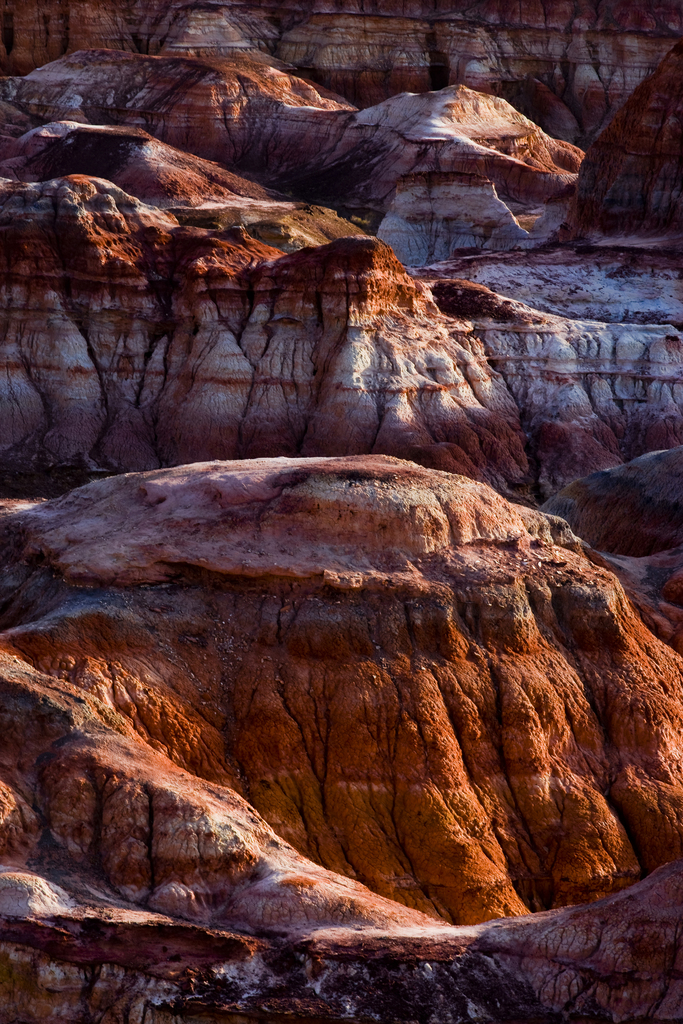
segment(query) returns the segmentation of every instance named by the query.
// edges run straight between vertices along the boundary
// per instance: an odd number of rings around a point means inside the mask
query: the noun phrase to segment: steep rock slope
[[[80,52],[39,69],[22,79],[8,79],[3,86],[5,98],[32,116],[46,120],[85,119],[95,123],[141,127],[165,143],[219,163],[307,199],[385,211],[400,176],[411,172],[454,171],[483,174],[495,183],[501,197],[536,206],[574,180],[583,154],[573,146],[550,138],[502,99],[480,94],[461,86],[419,96],[404,94],[361,112],[318,92],[312,85],[245,54],[228,59],[153,57],[98,50]]]
[[[683,447],[643,455],[624,466],[575,481],[552,498],[543,508],[566,519],[578,532],[603,553],[606,560],[620,578],[644,619],[656,633],[683,654]]]
[[[44,183],[0,185],[4,376],[0,434],[3,472],[29,489],[44,473],[136,470],[209,458],[385,452],[476,476],[504,488],[524,484],[528,471],[517,410],[502,380],[490,369],[476,340],[438,312],[385,246],[374,239],[347,239],[287,257],[237,231],[231,234],[179,226],[175,216],[142,204],[104,180],[73,176]]]
[[[677,445],[683,441],[683,379],[681,367],[683,339],[679,330],[668,324],[615,324],[568,319],[543,313],[466,280],[429,278],[438,267],[423,270],[438,305],[447,314],[470,322],[473,335],[480,340],[490,364],[500,372],[517,403],[528,440],[527,449],[535,462],[534,474],[541,494],[548,498],[567,483],[595,470],[608,468],[644,452]]]
[[[225,55],[242,51],[267,51],[297,67],[301,74],[341,93],[360,106],[372,105],[405,90],[420,92],[457,83],[506,96],[551,134],[577,143],[593,137],[645,76],[651,72],[683,30],[680,0],[648,7],[641,0],[601,3],[591,0],[583,5],[526,3],[513,8],[504,3],[464,2],[441,4],[387,0],[302,3],[298,0],[196,4],[148,2],[132,8],[119,2],[104,7],[91,0],[74,0],[66,7],[57,0],[42,3],[7,0],[4,10],[0,56],[8,73],[23,74],[77,49],[104,47],[148,54]]]
[[[593,546],[602,551],[641,557],[683,545],[683,448],[676,447],[669,450],[647,454],[623,466],[574,481],[543,506],[554,514],[564,517],[576,532]]]
[[[501,250],[514,247],[528,240],[528,236],[506,205],[498,198],[495,187],[489,179],[479,175],[438,173],[406,175],[397,182],[395,197],[379,227],[377,236],[391,246],[401,262],[408,266],[419,266],[431,261],[448,259],[454,249],[463,247]]]
[[[511,504],[482,484],[383,457],[347,459],[273,460],[202,464],[99,481],[46,504],[10,509],[4,521],[2,645],[38,670],[100,703],[158,752],[189,773],[243,792],[278,834],[311,859],[418,910],[464,923],[591,899],[620,889],[683,851],[680,814],[683,786],[676,750],[683,712],[682,661],[641,624],[612,573],[590,561],[563,522]],[[70,829],[72,795],[62,813]]]
[[[578,182],[575,206],[570,222],[574,236],[650,236],[655,238],[683,236],[683,205],[680,194],[680,181],[683,170],[683,130],[681,126],[681,113],[683,109],[683,43],[678,43],[663,60],[655,72],[641,84],[588,151]]]

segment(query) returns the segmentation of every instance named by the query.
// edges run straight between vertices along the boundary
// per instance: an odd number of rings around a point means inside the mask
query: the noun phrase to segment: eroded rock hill
[[[105,47],[137,53],[221,56],[244,52],[272,54],[298,69],[299,74],[343,95],[359,106],[370,106],[402,91],[422,92],[460,83],[475,89],[506,96],[550,134],[576,143],[592,139],[636,87],[655,67],[683,30],[680,0],[651,7],[638,0],[615,3],[525,3],[514,8],[502,3],[464,2],[441,4],[379,0],[371,4],[347,0],[343,3],[263,2],[196,4],[148,2],[133,9],[119,2],[105,7],[85,0],[67,7],[55,0],[44,3],[8,0],[4,9],[0,55],[7,72],[21,75],[80,48]]]
[[[142,128],[161,141],[308,200],[385,213],[401,175],[437,170],[483,175],[492,181],[503,199],[536,208],[575,179],[583,154],[575,146],[553,139],[502,99],[477,93],[462,86],[422,95],[403,94],[362,112],[251,55],[225,58],[152,57],[112,51],[93,50],[77,53],[31,72],[26,78],[8,79],[2,84],[2,96],[27,115],[47,121],[68,120]]]
[[[2,401],[2,466],[19,488],[71,467],[76,472],[136,470],[209,458],[383,452],[482,477],[503,488],[524,484],[529,474],[517,409],[500,377],[489,367],[478,344],[457,324],[439,314],[419,284],[406,275],[388,247],[372,238],[346,239],[285,257],[239,231],[225,234],[179,225],[174,215],[142,204],[104,180],[74,176],[35,184],[5,183],[1,186],[0,243],[2,249],[3,357],[7,366]]]
[[[588,151],[577,186],[577,195],[570,222],[574,237],[626,236],[659,240],[674,237],[680,241],[683,236],[683,212],[679,184],[683,170],[681,114],[683,107],[683,43],[678,43],[662,61],[654,73],[641,84]]]
[[[415,910],[463,924],[586,900],[619,890],[683,852],[680,812],[683,784],[676,752],[683,707],[682,661],[641,623],[612,573],[589,560],[563,521],[509,503],[485,485],[382,457],[324,460],[265,460],[197,465],[99,481],[46,504],[10,509],[4,521],[2,645],[66,694],[79,694],[187,776],[194,787],[229,785],[248,799],[279,836],[307,857]],[[69,784],[72,767],[49,774],[58,842],[88,851],[122,897],[195,920],[208,905],[192,880],[185,880],[174,911],[151,896],[164,872],[147,868],[147,840],[127,810],[110,812],[118,849],[139,851],[97,861],[95,782]]]
[[[683,339],[679,330],[668,324],[638,324],[604,323],[545,314],[469,281],[430,276],[446,268],[437,266],[418,272],[431,286],[435,300],[444,313],[468,321],[491,366],[500,372],[518,407],[540,494],[547,498],[573,480],[595,470],[609,468],[642,453],[680,444],[683,439],[683,399],[681,362]],[[673,271],[672,290],[677,291],[677,271]],[[444,266],[463,266],[464,259]],[[518,261],[501,267],[511,266],[513,273]]]

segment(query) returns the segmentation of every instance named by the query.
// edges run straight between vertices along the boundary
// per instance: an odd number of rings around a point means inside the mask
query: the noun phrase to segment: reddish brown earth
[[[683,31],[681,0],[669,0],[654,7],[639,0],[617,0],[609,3],[527,2],[514,6],[499,2],[426,3],[391,0],[302,3],[298,0],[218,3],[209,5],[149,2],[131,7],[118,2],[105,5],[86,0],[65,5],[57,0],[7,0],[4,8],[0,57],[8,73],[21,75],[80,48],[106,47],[137,53],[219,57],[241,52],[273,54],[298,69],[300,75],[342,94],[359,107],[370,106],[402,91],[422,92],[455,83],[507,97],[552,135],[574,142],[592,139],[637,86],[654,68]]]
[[[344,460],[211,463],[99,481],[58,500],[9,515],[5,551],[4,644],[40,671],[83,689],[122,716],[145,741],[190,773],[237,788],[299,852],[410,907],[463,923],[590,899],[621,888],[681,852],[679,763],[672,756],[681,713],[681,663],[634,616],[614,575],[590,562],[562,522],[510,504],[483,484],[376,457]]]
[[[576,199],[570,222],[574,237],[617,236],[637,236],[641,238],[680,238],[683,234],[683,205],[680,198],[680,181],[683,170],[683,131],[681,127],[681,113],[683,109],[683,43],[678,43],[664,59],[654,73],[639,86],[605,131],[598,137],[588,151],[578,182]]]
[[[100,1005],[114,1022],[148,1018],[166,1024],[201,1014],[288,1012],[303,1020],[334,1017],[342,1006],[362,1019],[469,1021],[474,1005],[491,1020],[555,1020],[570,1010],[590,1019],[676,1019],[680,864],[663,869],[624,893],[623,887],[681,853],[681,779],[676,751],[683,707],[682,661],[639,622],[612,573],[589,560],[562,521],[511,504],[482,484],[383,458],[214,463],[103,480],[48,503],[9,503],[2,521],[2,786],[0,918],[3,1000],[19,1020],[85,1021]],[[473,922],[607,895],[603,903],[471,928],[447,928],[438,919]]]
[[[412,172],[454,171],[487,176],[506,200],[536,207],[574,181],[583,155],[576,147],[553,139],[503,100],[477,93],[462,86],[423,95],[403,94],[362,112],[253,56],[235,55],[229,58],[152,57],[97,50],[76,53],[5,84],[6,97],[28,115],[46,121],[69,120],[143,128],[161,141],[308,200],[381,213],[387,209],[399,177]]]

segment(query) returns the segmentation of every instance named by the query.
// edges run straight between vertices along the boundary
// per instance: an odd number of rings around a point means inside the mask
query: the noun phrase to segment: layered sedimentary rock
[[[505,204],[498,199],[495,187],[488,179],[477,175],[431,173],[406,176],[398,180],[395,197],[377,232],[378,237],[387,242],[404,265],[420,266],[432,261],[447,259],[455,249],[465,247],[504,250],[528,240],[528,235]]]
[[[593,137],[640,82],[652,71],[683,30],[682,12],[678,0],[653,9],[636,0],[599,5],[593,0],[578,9],[569,4],[524,4],[513,10],[508,5],[460,2],[440,9],[431,3],[339,3],[261,2],[200,5],[150,2],[133,10],[117,2],[105,8],[87,0],[65,7],[56,0],[41,4],[8,0],[3,13],[1,57],[10,74],[23,74],[80,48],[105,47],[148,54],[225,55],[242,51],[271,53],[298,68],[300,74],[342,94],[359,106],[370,106],[402,91],[422,92],[458,83],[507,97],[551,134],[575,143]]]
[[[384,244],[374,239],[347,239],[287,257],[237,231],[230,234],[180,226],[172,214],[144,205],[104,180],[72,176],[43,183],[3,183],[0,220],[3,282],[3,356],[7,368],[2,399],[2,464],[4,472],[28,488],[50,471],[127,471],[210,458],[384,452],[479,477],[504,488],[524,483],[528,470],[517,410],[500,377],[490,369],[476,340],[438,312]]]
[[[430,268],[414,271],[418,277],[445,279],[466,279],[485,286],[503,296],[509,296],[545,312],[573,319],[619,323],[672,324],[679,326],[683,323],[683,289],[680,276],[680,256],[676,250],[628,246],[564,245],[533,251],[460,255]]]
[[[677,447],[670,450],[651,453],[622,466],[575,481],[544,505],[547,510],[564,518],[584,537],[604,554],[607,562],[619,576],[648,625],[679,652],[683,653],[683,506],[681,499],[683,478],[683,448]]]
[[[151,57],[105,51],[83,51],[39,69],[22,79],[8,79],[3,86],[5,98],[30,115],[45,120],[84,119],[97,124],[114,124],[144,128],[161,141],[223,165],[308,200],[384,212],[391,201],[399,177],[409,173],[452,171],[486,176],[494,183],[501,198],[526,206],[536,207],[574,181],[583,154],[571,145],[550,138],[505,101],[460,87],[422,95],[403,94],[362,112],[317,91],[313,86],[246,55],[229,59]]]
[[[500,372],[519,408],[540,492],[546,499],[573,480],[595,470],[608,468],[648,451],[675,446],[683,442],[683,378],[681,368],[683,338],[679,330],[670,325],[604,323],[563,318],[543,313],[471,282],[452,279],[431,280],[434,298],[445,313],[471,321],[473,334],[480,340],[490,364]]]
[[[676,447],[670,450],[649,453],[623,466],[575,481],[549,501],[545,507],[554,514],[564,517],[576,532],[593,546],[602,551],[641,557],[680,546],[683,542],[683,449]]]
[[[513,505],[482,484],[388,458],[247,461],[240,464],[210,463],[98,481],[51,502],[10,510],[4,521],[2,645],[71,694],[79,693],[127,735],[135,735],[188,775],[190,787],[230,785],[250,801],[278,835],[313,860],[425,914],[465,923],[582,901],[617,891],[683,851],[680,812],[683,784],[675,751],[683,708],[681,659],[647,630],[628,603],[614,574],[588,560],[563,521]],[[111,830],[124,854],[97,861],[123,898],[190,919],[212,903],[190,873],[169,890],[168,905],[152,894],[172,868],[147,875],[148,825],[112,804]],[[45,810],[67,847],[93,858],[105,847],[81,818],[98,805],[87,784],[67,784],[72,768],[49,768],[55,810]],[[230,914],[219,901],[204,920],[227,923]],[[72,755],[59,743],[58,763]]]
[[[0,164],[0,177],[37,182],[74,174],[103,178],[146,203],[171,210],[183,224],[224,229],[239,225],[247,227],[252,236],[285,251],[294,251],[308,245],[320,245],[337,238],[362,234],[361,230],[331,210],[288,201],[287,197],[228,171],[219,164],[201,159],[158,141],[142,129],[84,125],[69,121],[57,121],[31,130],[4,147]]]
[[[633,236],[654,238],[683,237],[683,205],[680,192],[680,182],[683,171],[681,114],[683,110],[683,44],[678,43],[664,59],[655,72],[641,84],[588,151],[577,186],[577,193],[570,223],[575,237],[614,236]]]

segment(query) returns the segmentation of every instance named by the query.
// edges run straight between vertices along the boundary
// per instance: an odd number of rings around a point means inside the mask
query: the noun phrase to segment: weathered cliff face
[[[682,780],[675,752],[683,707],[681,660],[634,615],[614,575],[589,561],[563,522],[511,504],[482,484],[382,457],[324,460],[257,460],[235,464],[209,463],[99,481],[54,501],[12,511],[5,520],[2,645],[68,692],[82,696],[186,774],[196,791],[227,784],[241,792],[282,838],[313,860],[417,910],[462,924],[595,898],[635,882],[640,874],[681,855]],[[211,900],[173,889],[177,905],[149,895],[166,875],[155,867],[154,882],[135,881],[142,870],[134,856],[112,856],[115,867],[102,868],[124,897],[158,910],[190,918]],[[95,797],[67,785],[71,768],[49,769],[59,835],[90,836],[79,815],[90,814]],[[131,813],[112,809],[112,829],[122,848]],[[228,911],[217,906],[205,920],[226,923]],[[95,840],[73,838],[74,846],[103,849]]]
[[[422,92],[458,83],[483,91],[505,95],[549,133],[572,142],[590,141],[642,80],[651,72],[683,31],[680,0],[650,8],[639,1],[599,4],[593,0],[582,5],[525,3],[514,10],[501,3],[450,3],[436,6],[422,2],[334,3],[260,2],[201,5],[145,3],[134,8],[118,3],[103,7],[88,0],[73,0],[67,8],[56,0],[42,3],[7,0],[4,10],[1,56],[9,74],[24,74],[79,48],[104,47],[148,54],[222,55],[261,50],[296,66],[302,74],[343,95],[359,106],[370,106],[402,91]]]
[[[502,250],[518,246],[529,237],[509,209],[497,196],[495,186],[486,178],[476,175],[433,173],[407,176],[398,180],[395,197],[377,232],[378,237],[390,244],[401,263],[410,266],[420,266],[432,261],[447,259],[455,249],[464,247],[487,248]]]
[[[437,311],[384,245],[374,239],[346,239],[288,257],[246,236],[179,226],[175,216],[140,203],[104,180],[73,176],[44,183],[2,185],[3,355],[7,367],[2,404],[2,468],[21,487],[52,471],[129,471],[210,458],[385,452],[488,480],[503,488],[523,484],[528,473],[518,412],[501,379],[489,367],[477,341]]]
[[[679,42],[663,60],[655,72],[639,86],[605,131],[597,138],[589,150],[578,182],[575,204],[570,222],[574,237],[615,236],[650,237],[654,239],[683,237],[683,212],[679,184],[683,172],[681,114],[683,110],[683,45]]]
[[[0,164],[0,176],[19,181],[37,182],[75,174],[104,178],[145,203],[171,210],[183,224],[216,229],[245,226],[254,238],[288,252],[312,245],[321,245],[336,238],[364,234],[357,226],[341,218],[332,210],[289,201],[287,197],[228,171],[219,164],[201,159],[158,141],[142,129],[86,125],[71,121],[57,121],[30,130],[4,147]]]
[[[444,313],[471,321],[473,334],[480,340],[490,364],[500,373],[518,406],[528,442],[527,450],[535,462],[535,475],[540,492],[546,498],[579,477],[599,469],[606,469],[645,452],[678,445],[683,439],[683,378],[681,374],[682,336],[672,325],[611,324],[568,319],[541,313],[514,300],[506,299],[471,281],[431,280],[433,295]]]
[[[361,112],[318,93],[312,86],[249,56],[220,59],[141,56],[110,51],[84,51],[34,71],[24,79],[8,79],[3,86],[6,98],[28,115],[50,121],[73,119],[143,128],[164,143],[217,162],[308,200],[384,212],[391,201],[398,178],[410,172],[453,171],[484,175],[494,182],[501,198],[536,207],[574,180],[583,154],[573,146],[552,139],[503,100],[458,87],[419,96],[405,94]]]

